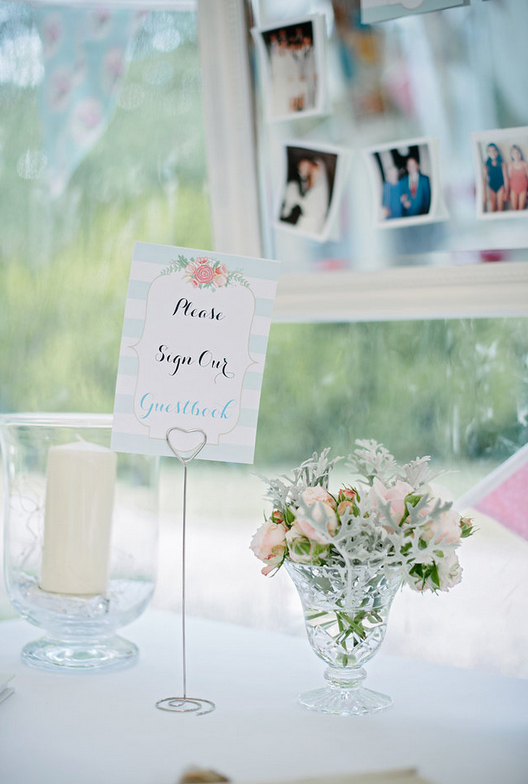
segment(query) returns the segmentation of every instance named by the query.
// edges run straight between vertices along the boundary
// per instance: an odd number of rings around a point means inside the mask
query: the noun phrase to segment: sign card
[[[166,439],[168,429],[175,427],[183,431],[202,430],[206,435],[206,445],[199,454],[200,459],[246,463],[253,463],[260,396],[269,331],[280,265],[277,261],[138,242],[134,245],[117,378],[111,447],[117,451],[159,455],[173,455]]]

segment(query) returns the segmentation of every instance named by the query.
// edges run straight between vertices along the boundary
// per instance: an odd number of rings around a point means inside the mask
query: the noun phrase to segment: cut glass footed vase
[[[379,649],[385,636],[389,611],[396,592],[402,581],[400,568],[394,567],[383,567],[369,563],[356,566],[346,566],[298,564],[286,560],[285,565],[295,585],[301,600],[308,639],[315,653],[328,665],[324,674],[328,686],[299,695],[299,703],[308,709],[324,713],[343,715],[357,715],[381,711],[392,705],[392,698],[362,686],[366,675],[363,665],[372,658]]]

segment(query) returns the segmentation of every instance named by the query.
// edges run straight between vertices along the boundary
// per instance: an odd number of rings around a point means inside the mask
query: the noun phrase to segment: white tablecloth
[[[180,715],[155,709],[157,699],[181,695],[181,651],[179,615],[151,610],[122,633],[141,647],[139,664],[123,671],[88,675],[46,673],[26,667],[18,659],[22,645],[39,635],[39,630],[20,620],[0,622],[0,671],[15,672],[15,693],[0,705],[0,783],[5,784],[174,784],[183,770],[193,765],[214,768],[235,781],[254,781],[416,766],[420,773],[436,784],[522,784],[528,783],[528,682],[378,654],[368,665],[367,685],[391,695],[395,705],[384,713],[358,717],[325,716],[306,711],[295,703],[298,692],[323,685],[323,667],[305,639],[196,619],[188,619],[188,695],[214,700],[217,711],[205,716]]]

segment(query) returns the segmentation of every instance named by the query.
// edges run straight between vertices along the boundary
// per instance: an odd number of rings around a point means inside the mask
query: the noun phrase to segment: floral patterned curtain
[[[40,87],[39,110],[42,126],[42,148],[47,158],[50,192],[53,197],[60,196],[78,165],[106,128],[112,117],[125,71],[128,51],[142,17],[141,13],[129,10],[113,10],[106,8],[79,8],[54,6],[34,8],[34,18],[42,41],[45,75]]]

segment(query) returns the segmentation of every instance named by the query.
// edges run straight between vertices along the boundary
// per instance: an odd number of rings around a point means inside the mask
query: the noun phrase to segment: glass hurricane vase
[[[44,636],[27,644],[22,651],[22,659],[28,665],[55,671],[82,671],[114,668],[133,663],[139,653],[135,644],[116,634],[116,630],[137,618],[146,608],[154,592],[157,546],[158,461],[156,457],[112,452],[110,448],[112,415],[70,414],[14,414],[0,416],[0,430],[5,482],[4,549],[5,579],[8,595],[15,609],[24,619],[46,631]]]
[[[356,715],[384,710],[393,703],[390,697],[363,687],[363,681],[366,675],[363,665],[372,658],[379,649],[384,639],[390,607],[395,594],[401,583],[401,573],[398,567],[380,568],[379,564],[365,564],[353,566],[299,564],[286,560],[286,568],[295,585],[301,600],[308,639],[315,652],[327,665],[324,676],[329,686],[299,695],[299,702],[304,707],[318,712],[342,715]]]

